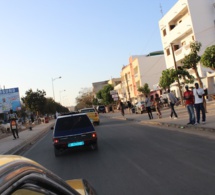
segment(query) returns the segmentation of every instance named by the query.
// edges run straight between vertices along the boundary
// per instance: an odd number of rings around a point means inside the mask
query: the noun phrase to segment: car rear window
[[[75,130],[85,128],[91,127],[92,125],[92,124],[88,117],[86,116],[88,115],[75,115],[77,116],[72,116],[61,118],[58,119],[55,127],[55,131],[62,131]]]
[[[79,111],[82,113],[95,112],[95,110],[93,109],[86,109]]]

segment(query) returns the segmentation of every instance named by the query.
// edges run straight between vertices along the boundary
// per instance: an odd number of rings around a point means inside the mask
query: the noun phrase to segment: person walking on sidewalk
[[[16,138],[19,138],[18,131],[17,123],[16,120],[18,119],[16,113],[13,113],[13,111],[11,108],[9,116],[10,127],[15,141]]]
[[[156,93],[155,95],[154,104],[158,117],[158,118],[162,118],[162,115],[160,109],[160,105],[161,101],[159,95]]]
[[[187,125],[191,124],[193,125],[195,124],[195,120],[194,105],[194,96],[192,91],[190,90],[189,89],[188,85],[185,86],[186,91],[184,93],[185,106],[186,106],[189,116],[189,123],[188,121]]]
[[[168,94],[167,95],[168,101],[170,105],[171,111],[170,118],[172,118],[173,116],[174,113],[174,120],[175,119],[179,118],[178,117],[178,116],[174,108],[176,101],[177,103],[177,98],[175,96],[172,92],[171,93],[169,88],[168,90]]]
[[[148,95],[146,95],[145,103],[146,107],[146,110],[148,114],[150,120],[154,118],[153,117],[151,109],[151,102],[149,98],[148,99]]]
[[[197,120],[196,119],[196,124],[200,124],[200,110],[202,113],[202,123],[205,124],[206,120],[205,107],[204,109],[203,100],[204,90],[201,88],[199,88],[199,84],[197,83],[195,83],[195,88],[193,90],[194,97],[195,101],[194,104],[196,112],[196,116]]]

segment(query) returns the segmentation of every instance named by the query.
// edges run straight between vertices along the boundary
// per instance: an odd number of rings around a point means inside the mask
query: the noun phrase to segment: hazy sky
[[[37,89],[46,91],[48,97],[53,97],[52,82],[54,86],[55,100],[65,106],[76,105],[75,99],[83,88],[91,88],[93,82],[97,82],[120,77],[121,67],[128,64],[129,55],[142,55],[154,51],[161,50],[162,48],[158,22],[162,17],[160,6],[164,15],[178,0],[71,0],[0,0],[0,66],[1,70],[0,83],[0,87],[10,88],[19,87],[21,97],[24,96],[26,91],[30,89],[36,91]],[[51,80],[60,76],[63,78],[52,81]]]

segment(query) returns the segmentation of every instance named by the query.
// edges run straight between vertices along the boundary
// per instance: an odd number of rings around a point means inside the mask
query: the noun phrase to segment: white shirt
[[[201,88],[197,88],[199,89],[194,88],[193,90],[193,94],[195,98],[195,104],[203,103],[203,97],[199,98],[198,94],[199,95],[202,95],[200,96],[204,95],[204,90]]]
[[[146,107],[150,107],[151,105],[151,103],[148,97],[147,99],[146,97],[145,101]]]

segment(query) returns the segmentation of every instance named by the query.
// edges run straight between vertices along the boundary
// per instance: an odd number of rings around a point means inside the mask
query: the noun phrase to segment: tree
[[[113,102],[113,99],[111,95],[110,96],[110,91],[114,89],[114,87],[112,85],[108,84],[109,85],[105,85],[100,91],[98,91],[96,95],[97,99],[101,100],[101,103],[105,105],[107,105]]]
[[[171,84],[175,82],[175,74],[176,70],[174,69],[167,69],[162,71],[162,76],[160,78],[159,82],[159,86],[163,88],[164,90],[169,89]]]
[[[37,89],[36,93],[35,91],[34,93],[32,89],[31,89],[25,92],[25,94],[26,96],[21,98],[21,99],[25,105],[26,108],[32,112],[36,112],[35,113],[39,112],[39,114],[44,114],[44,107],[46,103],[46,97],[45,99],[46,92],[43,90],[39,90]]]
[[[142,87],[138,87],[138,92],[140,92],[144,94],[145,96],[149,94],[150,93],[150,89],[148,83],[145,83]]]
[[[201,61],[203,65],[203,66],[213,69],[211,70],[215,70],[215,45],[213,45],[211,46],[206,48],[205,52],[204,53],[201,57]]]
[[[196,41],[197,42],[192,42],[190,45],[191,51],[189,55],[185,56],[183,60],[182,59],[183,68],[188,69],[193,69],[195,73],[197,79],[201,88],[203,88],[203,84],[199,75],[197,67],[198,62],[202,59],[201,58],[198,54],[198,51],[199,53],[201,47],[201,43]]]
[[[92,91],[90,88],[84,88],[79,92],[79,96],[77,97],[76,98],[76,104],[77,102],[76,109],[78,109],[79,111],[79,109],[87,107],[92,107],[93,103],[93,99],[94,99]]]

